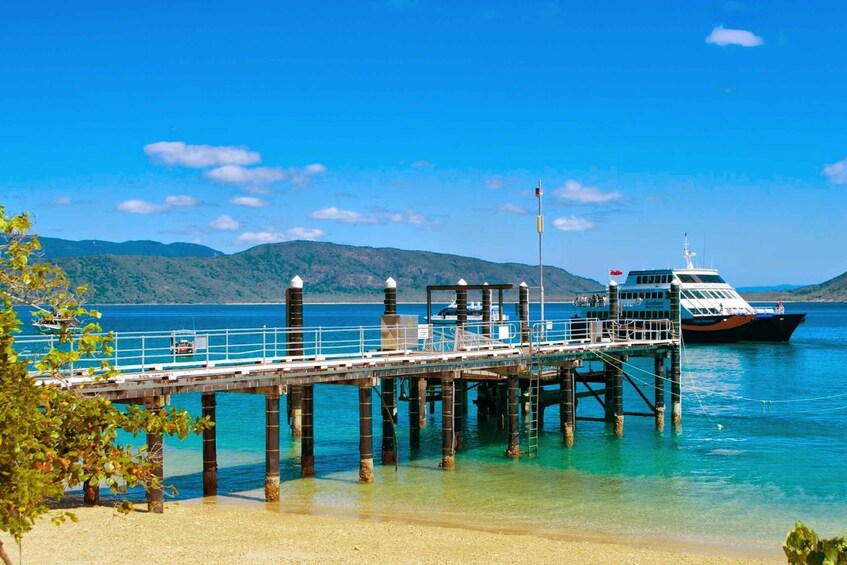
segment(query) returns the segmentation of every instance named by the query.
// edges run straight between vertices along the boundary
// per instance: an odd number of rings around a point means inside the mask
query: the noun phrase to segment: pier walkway
[[[528,321],[528,288],[519,286],[518,321],[493,320],[483,312],[483,323],[467,323],[467,288],[482,290],[486,313],[491,302],[489,285],[456,285],[457,321],[450,325],[420,323],[417,316],[398,315],[393,279],[386,280],[385,309],[378,325],[347,327],[308,327],[303,324],[303,283],[296,276],[286,294],[286,326],[269,328],[112,333],[113,351],[107,360],[119,373],[107,374],[99,368],[103,359],[82,357],[59,375],[47,376],[32,372],[34,378],[77,390],[79,394],[160,409],[169,404],[172,394],[200,393],[203,416],[215,421],[216,393],[251,393],[265,395],[266,449],[265,497],[270,501],[279,499],[280,439],[280,398],[287,398],[286,413],[292,436],[300,439],[301,476],[315,475],[315,438],[314,386],[335,383],[356,386],[359,392],[360,482],[374,482],[373,398],[381,415],[381,463],[397,465],[398,401],[408,402],[409,442],[413,449],[420,449],[420,432],[438,402],[441,408],[442,446],[441,469],[454,468],[456,453],[462,451],[469,404],[469,384],[474,384],[477,419],[497,421],[507,437],[506,456],[536,455],[546,407],[557,406],[564,446],[573,446],[577,419],[607,422],[621,438],[625,415],[655,417],[657,431],[664,430],[665,383],[670,382],[673,427],[681,423],[679,288],[670,290],[671,320],[618,320],[616,287],[610,286],[610,318]],[[203,466],[204,496],[217,493],[216,437],[214,427],[203,432]],[[61,343],[56,336],[20,336],[14,343],[21,354],[34,360],[55,348],[74,348],[74,341]],[[653,358],[654,397],[651,401],[623,368],[629,357]],[[623,412],[624,382],[629,383],[650,410],[643,412]],[[576,417],[578,399],[595,399],[604,410],[604,418]],[[163,510],[163,492],[159,489],[148,491],[148,507],[156,513]],[[162,457],[162,435],[147,433],[149,453]],[[157,473],[162,477],[164,464],[154,458]],[[590,371],[592,361],[601,363],[603,371]],[[512,285],[493,285],[500,293]]]

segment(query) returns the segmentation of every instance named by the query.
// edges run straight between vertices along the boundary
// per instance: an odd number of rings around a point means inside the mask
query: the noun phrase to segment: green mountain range
[[[286,289],[295,275],[304,280],[304,297],[307,302],[378,302],[382,300],[385,280],[389,277],[396,279],[399,301],[425,301],[427,285],[455,284],[462,278],[469,284],[510,283],[517,287],[522,281],[531,287],[530,300],[537,300],[538,267],[519,263],[496,263],[462,256],[387,248],[358,247],[321,242],[299,241],[261,245],[236,254],[224,255],[202,246],[182,247],[183,255],[165,256],[159,253],[165,247],[170,251],[181,248],[151,246],[149,242],[128,242],[120,245],[123,252],[136,248],[136,254],[86,254],[66,256],[54,248],[70,249],[73,242],[40,237],[44,258],[62,267],[75,284],[87,283],[94,293],[89,300],[94,303],[156,304],[185,303],[283,302]],[[576,295],[603,290],[597,281],[573,275],[560,268],[544,266],[545,301],[572,300]],[[433,296],[433,302],[449,302],[452,297],[444,291]],[[197,256],[197,247],[211,251],[211,255]],[[482,300],[472,292],[468,300]],[[516,291],[507,300],[517,300]]]

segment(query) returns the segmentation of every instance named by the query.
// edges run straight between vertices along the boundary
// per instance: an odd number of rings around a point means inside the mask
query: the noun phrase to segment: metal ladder
[[[540,385],[543,368],[541,364],[539,356],[535,364],[535,370],[530,371],[529,385],[530,401],[529,419],[528,444],[526,453],[529,458],[537,456],[539,447],[539,436],[540,432],[539,427],[540,399]]]

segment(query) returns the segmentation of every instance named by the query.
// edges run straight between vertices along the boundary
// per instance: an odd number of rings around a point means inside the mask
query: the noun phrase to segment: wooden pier
[[[217,393],[251,393],[265,395],[266,445],[265,497],[269,502],[280,498],[280,400],[284,396],[291,435],[300,439],[302,477],[314,476],[320,463],[314,451],[314,435],[320,432],[320,415],[314,412],[314,386],[341,384],[359,387],[359,482],[374,482],[373,403],[376,398],[381,418],[381,464],[397,465],[398,390],[407,391],[410,446],[419,448],[421,428],[426,426],[427,404],[441,403],[442,448],[441,469],[457,467],[456,452],[463,449],[469,385],[477,387],[477,418],[497,420],[505,433],[505,457],[535,456],[546,407],[558,406],[563,446],[572,447],[577,439],[577,420],[601,420],[623,437],[625,416],[653,417],[657,431],[665,429],[665,380],[670,381],[673,427],[681,426],[679,291],[675,285],[671,290],[671,320],[623,320],[618,317],[616,284],[610,283],[610,319],[528,320],[528,289],[524,283],[518,287],[518,321],[490,320],[491,290],[498,290],[502,313],[502,292],[513,285],[440,285],[429,290],[456,292],[458,317],[456,325],[436,326],[419,322],[416,316],[397,315],[396,284],[389,277],[384,288],[384,312],[379,325],[350,328],[309,328],[303,324],[303,281],[295,276],[286,292],[286,327],[196,332],[190,357],[176,351],[173,338],[165,332],[117,334],[113,363],[120,371],[120,377],[107,380],[91,379],[85,370],[100,360],[83,360],[71,368],[64,382],[81,394],[159,409],[169,404],[171,394],[201,393],[202,415],[215,421]],[[217,456],[215,427],[203,434],[203,491],[205,497],[217,494]],[[654,395],[652,402],[622,368],[629,358],[653,358]],[[483,324],[467,324],[467,293],[481,292]],[[163,476],[162,435],[148,434],[147,443],[159,476]],[[647,409],[642,412],[623,412],[624,382],[639,395]],[[603,409],[603,418],[576,417],[579,399],[594,399]],[[17,339],[18,347],[35,352],[53,345],[46,337]],[[163,491],[148,491],[148,507],[155,512],[163,511]],[[86,499],[93,500],[97,488],[86,489]],[[592,363],[599,363],[603,370],[591,370]]]

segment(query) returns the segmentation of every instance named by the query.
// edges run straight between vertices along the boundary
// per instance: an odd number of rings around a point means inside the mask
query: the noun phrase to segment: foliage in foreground
[[[820,539],[816,533],[798,521],[793,529],[789,532],[783,545],[783,549],[790,564],[795,565],[847,565],[847,541],[843,536],[830,539]]]
[[[67,488],[77,487],[87,482],[93,485],[104,484],[114,493],[125,493],[128,487],[160,488],[146,445],[121,444],[117,438],[120,429],[134,434],[153,433],[183,437],[192,432],[198,433],[211,425],[206,419],[194,419],[186,412],[173,409],[152,411],[136,406],[121,410],[103,398],[88,398],[64,386],[63,369],[84,355],[102,359],[99,369],[106,377],[115,375],[108,362],[111,351],[111,337],[100,334],[98,324],[86,324],[76,336],[64,325],[55,347],[38,357],[20,355],[15,348],[15,337],[22,323],[14,306],[23,304],[37,307],[48,319],[97,318],[99,313],[82,308],[81,300],[86,288],[71,289],[66,275],[58,267],[30,260],[40,247],[37,237],[29,237],[31,223],[27,214],[8,216],[0,205],[0,531],[9,532],[18,543],[39,518],[50,511],[49,502],[60,499]],[[56,523],[75,518],[70,512],[57,512],[53,518]],[[0,541],[0,560],[8,560]],[[29,372],[34,369],[38,372],[37,379]],[[93,379],[95,369],[91,368],[88,373]]]

